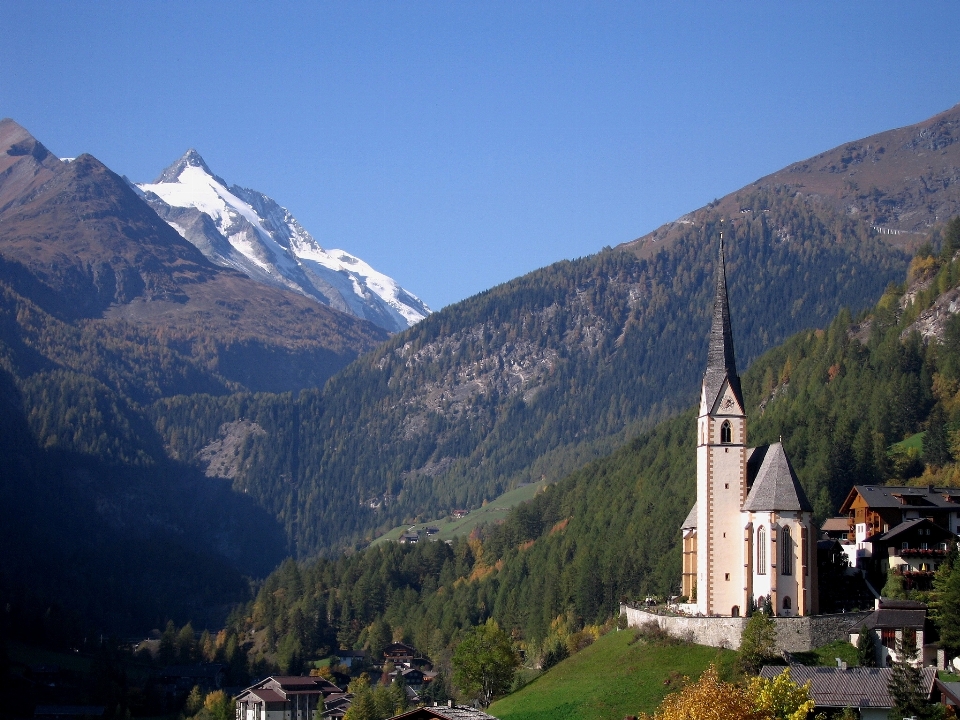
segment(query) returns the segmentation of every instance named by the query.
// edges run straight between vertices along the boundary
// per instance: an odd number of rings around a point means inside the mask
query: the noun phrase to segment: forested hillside
[[[692,227],[668,248],[648,259],[615,250],[545,268],[438,312],[345,369],[321,390],[302,391],[298,397],[177,397],[156,402],[152,414],[174,455],[197,462],[207,448],[244,419],[252,421],[229,468],[233,485],[279,515],[301,554],[350,546],[405,521],[442,514],[458,507],[474,507],[521,483],[559,477],[690,404],[695,398],[706,339],[720,215],[707,211],[702,227]],[[858,310],[874,301],[906,268],[906,256],[862,223],[805,200],[779,192],[757,192],[741,198],[754,212],[726,220],[729,272],[739,350],[743,365],[801,328],[827,324],[841,306]]]
[[[389,543],[337,561],[321,560],[300,567],[290,562],[267,580],[254,603],[236,619],[237,633],[270,627],[270,640],[259,651],[280,650],[279,660],[287,665],[319,649],[369,644],[388,628],[439,658],[461,630],[493,617],[533,651],[543,651],[560,634],[576,632],[584,623],[601,623],[615,612],[620,599],[675,593],[680,579],[679,525],[695,499],[695,421],[692,408],[547,488],[530,502],[514,509],[505,523],[451,544],[423,543],[411,547]],[[910,284],[892,285],[873,309],[852,321],[848,311],[841,312],[825,329],[804,331],[757,359],[743,379],[751,445],[782,439],[807,493],[814,501],[820,519],[833,512],[854,482],[954,483],[960,476],[960,315],[941,314],[942,342],[931,331],[925,340],[915,324],[941,298],[954,296],[960,283],[960,220],[953,221],[937,254],[930,245],[922,248],[910,266]],[[901,453],[890,447],[916,432],[926,432],[922,453]],[[702,374],[706,355],[690,363]]]
[[[218,622],[227,606],[248,592],[244,573],[262,577],[287,554],[287,541],[274,516],[221,480],[208,479],[193,465],[172,461],[144,406],[176,393],[228,394],[248,389],[284,390],[318,383],[387,336],[381,329],[282,290],[261,287],[238,273],[215,267],[155,214],[122,179],[88,154],[62,162],[14,121],[0,120],[0,551],[0,606],[10,609],[1,624],[21,628],[45,627],[63,643],[93,629],[126,632],[154,627],[173,612]]]
[[[881,233],[858,214],[840,211],[832,200],[780,186],[752,187],[736,195],[735,213],[713,204],[677,226],[673,241],[651,254],[608,249],[596,255],[550,266],[452,306],[376,347],[383,331],[276,288],[257,289],[242,275],[214,267],[144,205],[125,182],[89,155],[63,163],[15,123],[0,122],[0,359],[10,420],[21,429],[0,439],[12,470],[3,476],[5,527],[20,584],[102,623],[113,622],[103,601],[115,587],[150,618],[228,597],[205,578],[230,575],[222,587],[240,587],[239,572],[261,574],[287,553],[299,558],[357,548],[398,523],[473,507],[527,481],[557,480],[685,408],[695,399],[706,339],[719,226],[724,217],[735,331],[742,366],[802,328],[826,325],[842,306],[856,312],[872,303],[907,268],[902,237]],[[155,538],[164,558],[184,558],[166,567],[145,549]],[[151,599],[136,589],[159,583],[171,594]],[[930,188],[930,201],[955,190],[949,184]],[[53,549],[62,546],[75,553],[63,563]],[[0,579],[0,592],[11,589],[11,576]],[[903,180],[890,175],[888,191]],[[347,365],[364,348],[373,350]]]

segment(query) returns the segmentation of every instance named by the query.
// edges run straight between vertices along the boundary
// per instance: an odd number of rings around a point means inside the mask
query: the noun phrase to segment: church
[[[811,506],[780,442],[750,449],[747,445],[747,417],[736,364],[724,266],[723,237],[721,232],[717,280],[706,370],[703,378],[697,422],[697,499],[682,526],[683,548],[682,593],[702,616],[745,616],[751,603],[756,607],[769,602],[775,616],[813,615],[818,612],[816,533]]]

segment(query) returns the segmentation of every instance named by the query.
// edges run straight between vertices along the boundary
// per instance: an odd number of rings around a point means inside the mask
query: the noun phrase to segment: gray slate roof
[[[697,529],[697,503],[695,502],[681,526],[681,530],[690,528]]]
[[[866,485],[856,485],[855,489],[867,502],[871,508],[894,508],[915,507],[920,509],[927,508],[935,508],[956,510],[958,503],[954,498],[960,497],[960,492],[957,488]],[[909,501],[909,504],[904,503],[896,496],[902,496]]]
[[[911,628],[917,630],[924,630],[927,613],[926,609],[891,609],[881,608],[874,611],[858,624],[850,628],[851,633],[858,632],[861,626],[865,626],[869,629],[896,629]]]
[[[777,511],[809,511],[813,510],[786,455],[781,443],[774,443],[768,447],[752,487],[744,504],[743,510],[756,512]]]
[[[725,381],[729,381],[731,387],[741,407],[744,407],[740,379],[737,373],[732,330],[725,277],[723,244],[722,239],[720,243],[716,292],[709,343],[707,368],[703,380],[707,406],[711,408],[716,401]]]
[[[810,680],[811,685],[810,694],[818,708],[892,708],[894,702],[888,690],[889,679],[893,671],[892,668],[869,668],[855,667],[844,670],[834,667],[811,667],[799,665],[789,665],[790,679],[801,686]],[[936,668],[922,668],[923,683],[928,699],[936,677]],[[778,675],[786,668],[781,666],[763,666],[760,676],[770,680]]]
[[[910,531],[920,526],[925,527],[933,531],[932,535],[928,534],[931,542],[940,542],[944,540],[954,540],[958,537],[949,530],[938,525],[927,518],[913,518],[904,521],[880,535],[875,535],[869,538],[869,541],[876,543],[894,543],[899,542],[901,537]]]

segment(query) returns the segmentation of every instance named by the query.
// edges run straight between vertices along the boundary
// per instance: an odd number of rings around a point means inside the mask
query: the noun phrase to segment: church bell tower
[[[744,603],[747,596],[747,571],[743,549],[744,530],[740,512],[747,494],[746,469],[747,455],[746,418],[740,380],[737,373],[725,275],[723,234],[721,230],[716,288],[706,370],[702,383],[697,424],[697,565],[696,590],[698,611],[705,615],[738,615],[745,611]]]

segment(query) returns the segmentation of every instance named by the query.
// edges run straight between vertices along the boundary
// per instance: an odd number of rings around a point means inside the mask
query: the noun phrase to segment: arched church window
[[[792,602],[790,597],[786,595],[783,599],[783,608],[784,610],[788,610],[792,609]]]
[[[730,444],[732,441],[732,430],[731,425],[729,421],[725,420],[721,426],[720,434],[721,444]]]
[[[792,575],[793,563],[793,548],[791,540],[790,527],[784,527],[781,531],[781,575]]]
[[[756,536],[757,552],[757,573],[761,575],[765,575],[767,562],[766,559],[766,535],[765,528],[762,526],[758,528]]]

